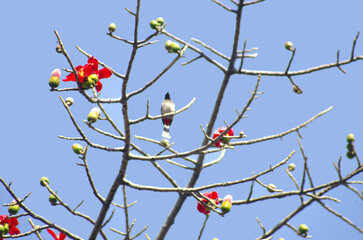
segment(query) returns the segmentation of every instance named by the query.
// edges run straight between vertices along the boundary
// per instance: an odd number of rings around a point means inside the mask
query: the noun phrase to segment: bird
[[[171,138],[169,131],[170,126],[173,120],[174,115],[163,116],[168,113],[175,112],[175,105],[171,99],[170,100],[170,96],[169,92],[167,92],[161,106],[161,111],[163,127],[162,137],[167,138]]]

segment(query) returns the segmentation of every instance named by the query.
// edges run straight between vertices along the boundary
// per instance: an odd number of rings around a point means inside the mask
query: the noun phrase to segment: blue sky
[[[80,161],[70,148],[74,142],[58,139],[57,135],[79,137],[59,99],[71,96],[76,100],[71,110],[82,128],[95,143],[117,147],[122,145],[91,131],[83,122],[92,107],[81,95],[74,92],[49,92],[48,80],[54,68],[70,68],[65,58],[55,52],[56,38],[53,31],[57,29],[74,64],[83,65],[88,59],[74,47],[78,46],[119,72],[124,74],[130,54],[130,46],[106,35],[108,24],[114,22],[118,26],[115,35],[132,40],[133,17],[125,11],[125,7],[135,10],[135,1],[73,1],[65,0],[60,3],[55,1],[7,1],[2,4],[0,49],[2,57],[2,105],[1,132],[2,170],[0,176],[7,182],[12,182],[12,189],[21,197],[32,191],[26,203],[33,211],[84,238],[88,237],[91,225],[71,215],[59,206],[54,208],[48,204],[48,192],[38,184],[43,175],[50,179],[52,188],[72,207],[85,200],[79,210],[95,219],[101,206],[94,198],[83,169],[75,164]],[[252,103],[249,117],[236,124],[235,132],[244,131],[248,140],[283,132],[299,124],[332,105],[333,110],[301,130],[302,141],[315,186],[338,179],[333,164],[341,155],[343,175],[356,168],[356,162],[346,158],[346,135],[351,132],[355,133],[358,155],[362,147],[362,61],[343,66],[347,75],[335,68],[292,78],[305,92],[301,95],[294,94],[288,78],[262,77],[259,89],[265,93]],[[284,48],[285,41],[292,41],[297,50],[290,70],[300,70],[336,61],[336,52],[340,49],[340,59],[349,59],[354,36],[363,29],[361,13],[362,1],[268,1],[245,8],[242,20],[240,49],[243,45],[243,39],[247,38],[247,48],[258,47],[258,58],[244,60],[244,69],[256,70],[284,71],[292,54]],[[176,116],[170,131],[175,149],[181,152],[200,146],[203,136],[199,126],[207,124],[223,76],[220,70],[201,59],[185,67],[180,64],[198,56],[188,49],[184,57],[154,85],[146,91],[130,100],[129,115],[132,120],[145,115],[147,98],[150,102],[150,114],[158,115],[163,97],[168,90],[177,108],[181,108],[196,96],[196,102],[189,110]],[[154,32],[149,26],[149,21],[163,15],[167,25],[166,30],[202,49],[199,45],[190,41],[191,37],[197,38],[226,55],[231,53],[234,16],[210,1],[154,1],[142,1],[139,33],[141,39]],[[284,138],[229,150],[220,163],[203,171],[197,186],[249,177],[284,159],[293,150],[297,151],[290,161],[296,164],[295,178],[301,179],[303,160],[298,147],[297,134],[293,133]],[[212,213],[201,239],[256,239],[261,233],[256,217],[269,229],[297,207],[300,201],[298,197],[280,199],[233,207],[231,212],[223,218]],[[128,188],[128,200],[139,202],[129,210],[131,220],[136,219],[134,233],[149,224],[148,235],[154,239],[175,201],[177,194],[133,190]],[[308,225],[313,239],[360,239],[363,235],[315,203],[290,221],[294,226],[304,223]],[[169,38],[162,35],[154,38],[160,42],[143,48],[138,52],[127,91],[134,91],[156,76],[176,56],[165,51],[164,44]],[[253,90],[256,80],[254,76],[236,75],[231,78],[215,127],[225,126],[223,121],[232,122],[236,116],[235,109],[242,109],[249,97],[248,90]],[[121,157],[121,153],[107,153],[92,148],[88,154],[88,160],[97,188],[104,197],[118,170]],[[166,239],[196,239],[205,217],[196,211],[196,201],[190,197],[185,203]],[[327,204],[346,216],[362,228],[363,201],[346,187],[340,187],[327,194],[341,200],[340,204],[327,200]],[[126,177],[137,184],[170,187],[150,163],[131,161]],[[162,128],[161,119],[132,126],[132,134],[160,140]],[[296,189],[282,168],[260,179],[264,183],[273,183],[284,191]],[[113,76],[103,81],[102,98],[115,98],[120,96],[121,80]],[[166,163],[159,162],[182,187],[188,182],[191,172]],[[222,196],[231,192],[235,200],[247,199],[250,184],[214,189]],[[107,112],[122,129],[121,107],[117,105],[106,105]],[[124,231],[124,213],[117,208],[115,217],[108,226]],[[150,143],[132,138],[136,144],[152,154],[162,150]],[[287,227],[283,227],[273,238],[298,239],[296,235]],[[8,203],[12,200],[3,187],[0,187],[0,203]],[[256,185],[253,197],[269,194],[266,190]],[[356,46],[356,55],[363,55],[362,35]],[[112,132],[110,125],[100,121],[95,126]],[[24,233],[30,226],[25,217],[19,227]],[[226,66],[226,62],[207,50],[202,50]],[[73,87],[74,83],[61,82],[60,88]],[[122,203],[122,196],[119,190],[114,201]],[[118,235],[109,231],[109,239],[117,239]],[[205,161],[214,160],[218,155],[209,155]],[[0,214],[7,214],[7,208],[1,207]],[[43,237],[49,240],[49,235],[44,231]],[[232,2],[225,0],[226,4],[232,7]],[[355,186],[360,192],[363,186]],[[354,180],[363,180],[361,175]],[[62,79],[67,75],[63,70]]]

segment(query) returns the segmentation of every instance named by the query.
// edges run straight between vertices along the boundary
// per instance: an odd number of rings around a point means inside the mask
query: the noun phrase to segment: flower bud
[[[273,193],[276,188],[277,187],[273,184],[272,183],[268,184],[268,186],[270,188],[266,189],[271,193]]]
[[[46,177],[42,177],[40,180],[40,182],[41,186],[46,187],[44,186],[49,185],[49,179]]]
[[[158,26],[163,26],[164,24],[164,19],[162,17],[158,17],[156,20],[156,22],[160,25]]]
[[[304,92],[296,85],[293,86],[293,91],[297,94],[301,94]]]
[[[348,157],[346,158],[353,159],[355,156],[355,152],[353,151],[348,151],[346,155]]]
[[[112,33],[116,31],[116,24],[115,23],[111,23],[108,28],[109,32]]]
[[[49,202],[53,205],[55,205],[57,202],[58,201],[56,197],[52,194],[50,194],[49,198]]]
[[[4,226],[4,234],[8,234],[9,232],[9,230],[10,228],[8,223],[6,223],[2,226]]]
[[[0,237],[4,234],[5,230],[4,225],[0,224]]]
[[[151,22],[150,20],[150,26],[152,29],[156,29],[157,26],[158,28],[159,24],[156,20],[152,20]]]
[[[93,85],[96,85],[98,81],[98,76],[96,74],[92,74],[87,77],[89,82],[93,83]]]
[[[74,99],[71,97],[67,97],[65,101],[68,106],[72,106],[74,102]]]
[[[239,134],[241,138],[242,137],[244,136],[244,131],[242,129]]]
[[[173,52],[171,50],[171,44],[174,43],[170,40],[167,40],[165,44],[165,48],[169,53]]]
[[[59,69],[55,69],[54,71],[53,69],[53,73],[52,71],[51,77],[49,81],[49,86],[53,88],[55,88],[59,86],[61,73]]]
[[[11,206],[9,206],[8,211],[10,215],[14,215],[17,214],[20,208],[20,207],[17,203],[16,205],[16,201],[13,201]]]
[[[227,201],[223,201],[221,205],[221,209],[223,213],[228,213],[231,209],[232,205],[231,202]]]
[[[164,138],[161,140],[161,142],[162,146],[167,147],[169,144],[169,140]]]
[[[97,107],[93,107],[95,108],[92,108],[90,112],[94,112],[98,114],[98,118],[100,116],[101,112],[101,110]]]
[[[170,48],[173,53],[177,53],[181,48],[179,44],[175,42],[172,42],[170,46]]]
[[[232,195],[230,194],[229,194],[225,196],[223,200],[223,202],[228,201],[231,203],[232,203],[233,199]]]
[[[58,44],[56,47],[56,52],[58,53],[62,53],[62,50],[60,45]]]
[[[346,146],[347,150],[352,151],[353,151],[353,146],[352,142],[349,142]]]
[[[54,69],[51,74],[52,77],[55,77],[60,78],[61,77],[61,73],[60,69]]]
[[[347,141],[350,142],[354,142],[355,140],[354,134],[352,133],[351,133],[347,135]]]
[[[308,230],[309,230],[307,225],[303,224],[302,223],[299,227],[299,232],[302,234],[307,234]]]
[[[74,153],[79,154],[83,154],[83,147],[79,144],[73,144],[72,148],[74,152]]]
[[[290,51],[294,50],[293,49],[293,45],[291,41],[287,41],[286,43],[285,41],[285,48]]]
[[[297,166],[293,163],[290,163],[288,166],[288,170],[290,171],[294,171],[296,167]]]
[[[87,118],[87,121],[90,123],[94,123],[96,122],[98,118],[98,114],[95,112],[90,112]]]

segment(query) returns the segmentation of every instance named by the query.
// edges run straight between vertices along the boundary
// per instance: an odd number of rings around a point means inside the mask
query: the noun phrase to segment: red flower
[[[201,194],[204,196],[214,201],[217,205],[219,204],[218,193],[214,191],[210,192],[208,192]],[[209,214],[210,212],[210,210],[205,207],[202,203],[198,202],[197,209],[200,212],[205,214]],[[206,204],[208,204],[208,201],[205,199],[201,199],[202,202]]]
[[[51,235],[54,239],[55,240],[63,240],[67,237],[66,236],[64,233],[60,233],[58,237],[52,230],[48,228],[47,230],[50,235],[51,233]]]
[[[8,218],[8,216],[6,215],[0,215],[0,224],[4,225],[7,224],[9,225],[9,234],[11,235],[15,235],[20,234],[20,232],[18,228],[16,227],[19,223],[17,219],[18,218]],[[0,240],[2,240],[2,238],[0,238]]]
[[[217,129],[215,132],[214,130],[213,139],[215,139],[228,128],[224,127],[220,127],[222,128],[217,128]],[[223,139],[215,143],[215,146],[218,147],[222,147],[223,144],[227,144],[229,143],[229,139],[227,138],[221,138]],[[234,133],[232,128],[223,136],[234,136]],[[222,140],[222,145],[221,143]]]
[[[88,89],[94,86],[96,87],[97,92],[101,91],[102,87],[102,83],[98,80],[105,78],[109,78],[112,74],[111,70],[107,68],[105,68],[98,70],[98,60],[94,57],[90,57],[87,64],[83,66],[80,65],[75,68],[77,72],[78,78],[82,88],[87,89]],[[74,74],[75,73],[71,73],[65,77],[67,78],[62,80],[64,81],[72,81],[76,82],[76,78]]]

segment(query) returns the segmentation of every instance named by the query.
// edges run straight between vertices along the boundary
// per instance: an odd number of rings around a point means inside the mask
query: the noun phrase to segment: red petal
[[[231,128],[228,133],[229,136],[234,136],[234,132],[232,128]]]
[[[59,240],[64,240],[66,237],[67,236],[63,233],[60,233],[59,236]]]
[[[51,234],[52,237],[56,240],[58,240],[58,238],[54,232],[50,229],[48,228],[47,230],[49,234]]]
[[[99,81],[98,80],[96,87],[97,92],[101,91],[102,89],[102,83]]]
[[[12,219],[8,219],[8,221],[10,228],[13,227],[17,226],[19,223],[17,218],[10,218]]]
[[[16,235],[20,234],[20,230],[16,227],[11,227],[9,230],[9,234],[12,235]]]
[[[217,129],[219,132],[220,133],[224,132],[227,128],[225,127],[220,127],[222,128],[217,128]]]
[[[98,71],[98,75],[99,79],[108,78],[112,75],[112,71],[107,68],[104,68]]]
[[[6,215],[0,215],[0,223],[1,223],[9,216]]]
[[[214,130],[213,139],[217,138],[220,134],[217,130],[215,132]]]
[[[66,79],[61,80],[64,81],[66,81],[64,82],[71,81],[76,81],[75,75],[72,73],[66,76]]]
[[[206,214],[210,213],[210,211],[206,211],[206,207],[199,202],[198,201],[197,210],[200,212]]]

